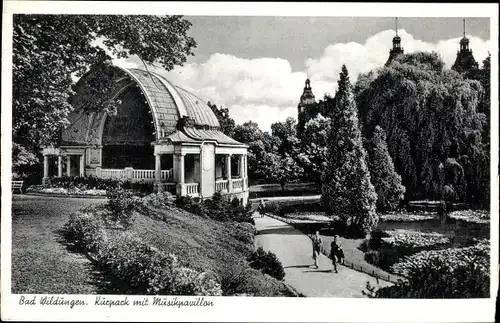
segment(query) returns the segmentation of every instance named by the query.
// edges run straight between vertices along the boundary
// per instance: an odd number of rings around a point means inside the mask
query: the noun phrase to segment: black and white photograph
[[[168,3],[74,2],[3,1],[8,5],[3,20],[2,69],[2,320],[131,320],[150,320],[205,321],[226,320],[269,321],[427,321],[458,321],[453,312],[469,311],[461,320],[493,321],[498,285],[498,4],[478,4],[478,14],[458,4],[442,4],[436,14],[418,10],[434,4],[415,5],[415,10],[388,4],[365,4],[365,14],[355,14],[362,4],[342,5],[313,3],[306,11],[303,2],[286,14],[287,3],[276,4],[283,12],[259,3],[260,14],[247,3],[237,12],[237,3],[204,3],[205,15],[196,2]],[[434,317],[418,309],[442,308]]]

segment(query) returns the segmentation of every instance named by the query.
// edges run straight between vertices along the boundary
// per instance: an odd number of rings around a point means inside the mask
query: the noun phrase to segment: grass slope
[[[226,278],[231,276],[235,283],[239,284],[238,293],[245,294],[252,294],[256,296],[291,296],[289,291],[284,284],[271,277],[249,267],[246,259],[254,249],[253,228],[250,224],[224,223],[207,218],[203,218],[176,208],[164,209],[149,207],[154,217],[137,214],[131,230],[147,242],[167,253],[175,253],[183,265],[203,271],[210,271]]]

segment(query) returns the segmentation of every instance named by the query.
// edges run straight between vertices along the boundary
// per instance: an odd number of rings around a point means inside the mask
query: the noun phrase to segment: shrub
[[[255,269],[262,271],[262,273],[267,274],[279,280],[283,279],[285,275],[284,269],[281,263],[275,254],[269,251],[267,252],[260,246],[249,258],[250,266]]]
[[[216,269],[216,273],[221,286],[222,291],[224,296],[228,296],[246,294],[251,293],[253,287],[251,283],[252,272],[247,263],[233,259],[228,259],[228,261],[222,264]]]
[[[102,221],[91,213],[81,212],[77,212],[70,215],[69,219],[65,224],[63,228],[65,238],[69,241],[73,243],[75,247],[79,250],[94,252],[97,251],[100,242],[105,239],[105,235]]]
[[[142,198],[142,203],[156,207],[167,208],[171,208],[173,205],[175,200],[175,196],[168,192],[158,192],[160,193],[155,193],[147,195],[146,196]]]
[[[228,221],[255,223],[252,217],[253,211],[250,203],[246,204],[248,205],[244,207],[236,197],[229,202],[218,192],[213,195],[211,199],[206,199],[202,201],[188,197],[178,197],[175,201],[176,206],[194,214],[223,222]]]
[[[380,258],[379,251],[373,250],[371,250],[365,253],[364,258],[367,262],[376,266],[380,265],[379,264]]]
[[[128,228],[132,225],[134,220],[133,215],[133,211],[139,206],[138,199],[133,196],[130,192],[122,189],[115,189],[107,192],[108,201],[105,207],[110,211],[109,215],[109,219],[113,222],[121,224],[124,228]]]
[[[400,298],[489,298],[490,275],[489,271],[490,257],[489,243],[485,241],[471,247],[439,250],[440,251],[424,251],[406,258],[401,262],[393,266],[394,272],[406,276],[406,280],[399,282],[393,286],[379,289],[376,297],[383,298],[393,297]]]

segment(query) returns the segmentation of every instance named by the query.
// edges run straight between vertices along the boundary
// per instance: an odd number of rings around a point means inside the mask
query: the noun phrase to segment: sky
[[[179,66],[170,71],[156,70],[174,84],[194,93],[202,99],[229,109],[231,117],[239,124],[251,120],[258,123],[262,130],[269,131],[272,123],[285,120],[288,116],[297,118],[297,108],[306,78],[310,78],[312,88],[317,100],[322,99],[325,93],[334,94],[338,77],[342,64],[346,65],[353,84],[360,73],[366,73],[385,64],[395,35],[395,19],[390,17],[377,18],[369,17],[300,17],[184,16],[193,24],[188,34],[198,43],[194,53],[183,66]],[[434,51],[440,54],[449,69],[454,62],[460,41],[463,35],[463,18],[404,18],[398,19],[398,31],[405,53],[420,51]],[[490,22],[488,18],[466,18],[466,33],[476,60],[481,65],[490,50]],[[114,60],[116,64],[127,67],[143,66],[137,58],[131,57],[127,59]]]

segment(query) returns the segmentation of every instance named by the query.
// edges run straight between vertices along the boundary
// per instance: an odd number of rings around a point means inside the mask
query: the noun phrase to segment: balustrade
[[[186,189],[186,193],[189,195],[198,194],[198,188],[199,184],[197,183],[188,183],[186,184],[185,185]]]
[[[234,179],[232,180],[233,190],[242,190],[243,188],[243,179],[241,178],[237,178],[239,179]]]
[[[219,192],[227,191],[228,189],[228,180],[218,180],[220,181],[216,181],[216,191]]]

